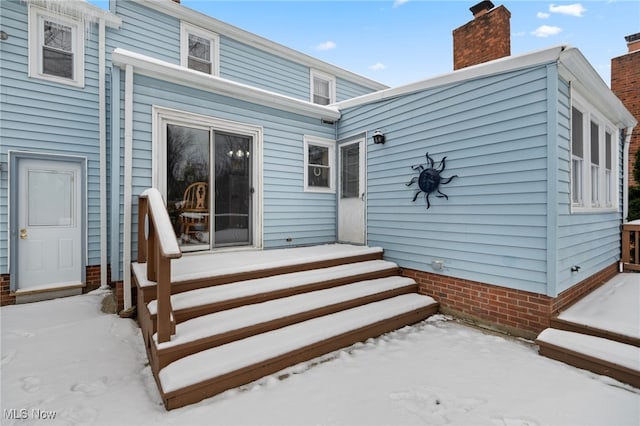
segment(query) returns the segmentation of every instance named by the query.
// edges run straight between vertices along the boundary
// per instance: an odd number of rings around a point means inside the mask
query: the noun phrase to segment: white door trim
[[[80,196],[78,201],[80,205],[80,263],[80,275],[82,284],[86,282],[87,248],[87,158],[80,156],[59,155],[51,153],[10,150],[8,154],[9,160],[9,179],[8,183],[9,193],[9,236],[8,240],[9,248],[10,291],[15,293],[18,289],[19,259],[18,245],[19,241],[19,196],[18,191],[19,185],[19,161],[24,160],[40,160],[73,164],[80,167]]]
[[[338,164],[338,187],[336,192],[338,209],[338,241],[347,243],[362,244],[367,244],[366,219],[367,192],[366,173],[366,138],[363,136],[355,138],[351,138],[338,144],[337,150]],[[359,144],[358,180],[359,184],[357,197],[347,198],[342,198],[343,188],[343,166],[342,149],[350,145],[354,145]]]

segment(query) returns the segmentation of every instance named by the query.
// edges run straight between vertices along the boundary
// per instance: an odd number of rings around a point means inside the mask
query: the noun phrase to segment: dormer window
[[[29,76],[82,87],[84,83],[84,27],[82,21],[69,17],[56,15],[34,6],[30,6],[29,11]]]
[[[218,57],[219,59],[219,39],[218,35],[209,31],[182,22],[181,39],[181,65],[194,70],[208,74],[215,75],[219,75]]]
[[[312,70],[310,75],[311,85],[311,101],[316,104],[323,105],[328,105],[335,102],[335,88],[336,86],[334,77]]]

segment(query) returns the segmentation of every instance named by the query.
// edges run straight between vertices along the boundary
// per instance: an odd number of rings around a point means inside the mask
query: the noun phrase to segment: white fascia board
[[[637,123],[635,117],[631,114],[620,100],[611,90],[592,66],[578,49],[574,48],[568,48],[562,52],[559,58],[559,74],[562,78],[571,83],[581,96],[585,98],[614,124],[620,128],[627,128],[634,127]]]
[[[319,119],[331,121],[337,121],[341,115],[337,108],[330,106],[323,106],[225,79],[193,70],[123,49],[117,47],[112,54],[112,63],[120,68],[131,65],[135,73],[194,88],[277,109]]]
[[[380,90],[388,88],[388,86],[376,81],[328,63],[303,53],[254,34],[189,8],[171,0],[133,0],[149,8],[161,11],[166,14],[185,21],[221,35],[225,36],[292,61],[297,62],[318,70],[350,81],[373,90]]]
[[[561,52],[566,46],[556,46],[551,48],[536,51],[522,55],[506,57],[480,64],[464,68],[448,73],[393,88],[387,89],[339,102],[331,105],[341,110],[348,108],[389,99],[433,88],[477,78],[528,67],[557,61]]]
[[[109,27],[118,28],[122,25],[122,19],[114,14],[84,0],[71,0],[67,1],[53,0],[27,0],[27,3],[39,6],[49,11],[71,16],[78,18],[85,18],[97,22],[101,19],[104,19],[105,25]]]

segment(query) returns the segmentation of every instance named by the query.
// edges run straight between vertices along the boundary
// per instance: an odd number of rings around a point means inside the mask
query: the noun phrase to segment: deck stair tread
[[[595,373],[609,376],[622,382],[640,388],[640,347],[596,336],[571,331],[547,328],[536,339],[540,354]]]
[[[399,275],[371,280],[367,280],[332,288],[287,297],[216,312],[191,319],[176,325],[176,333],[169,342],[157,344],[157,349],[161,350],[190,343],[208,337],[220,335],[244,328],[324,308],[395,290],[415,291],[416,281]],[[157,342],[156,335],[153,340]]]
[[[537,338],[537,342],[543,344],[547,343],[558,347],[562,347],[595,358],[604,359],[614,364],[637,371],[640,375],[640,348],[630,345],[602,338],[569,331],[548,328],[541,333]]]
[[[171,304],[175,312],[191,308],[213,304],[235,299],[308,285],[317,282],[354,276],[367,273],[378,272],[397,268],[396,263],[380,260],[368,261],[342,265],[325,268],[292,273],[225,284],[193,290],[186,292],[171,295]],[[157,311],[157,300],[151,300],[147,306],[151,315],[155,315]]]
[[[370,254],[381,254],[383,250],[379,247],[360,246],[345,244],[328,244],[319,246],[264,250],[253,252],[244,252],[204,253],[181,257],[172,261],[171,283],[235,274],[263,269],[271,269],[281,267],[287,267]],[[145,265],[133,262],[132,266],[137,277],[139,286],[143,287],[154,286],[155,282],[147,280]]]
[[[178,360],[161,369],[158,374],[159,383],[166,398],[171,398],[171,394],[194,385],[197,385],[251,366],[259,365],[286,354],[386,319],[437,304],[431,297],[415,294],[402,295],[312,319],[202,351]]]

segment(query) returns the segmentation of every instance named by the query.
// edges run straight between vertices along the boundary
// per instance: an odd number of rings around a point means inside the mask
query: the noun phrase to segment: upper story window
[[[327,105],[334,103],[336,100],[336,83],[334,77],[312,70],[310,75],[311,83],[311,101],[316,104]]]
[[[181,65],[207,74],[215,75],[219,75],[219,36],[211,32],[188,24],[183,22],[181,26]]]
[[[335,141],[327,139],[305,136],[304,139],[304,150],[305,172],[304,176],[305,182],[305,191],[316,192],[335,192]]]
[[[84,85],[84,26],[82,21],[70,17],[53,14],[43,9],[30,5],[29,10],[29,76],[81,87]]]
[[[571,198],[574,211],[580,211],[596,209],[617,209],[617,190],[615,177],[617,173],[618,155],[616,140],[618,132],[613,125],[581,99],[574,96],[571,117]]]

